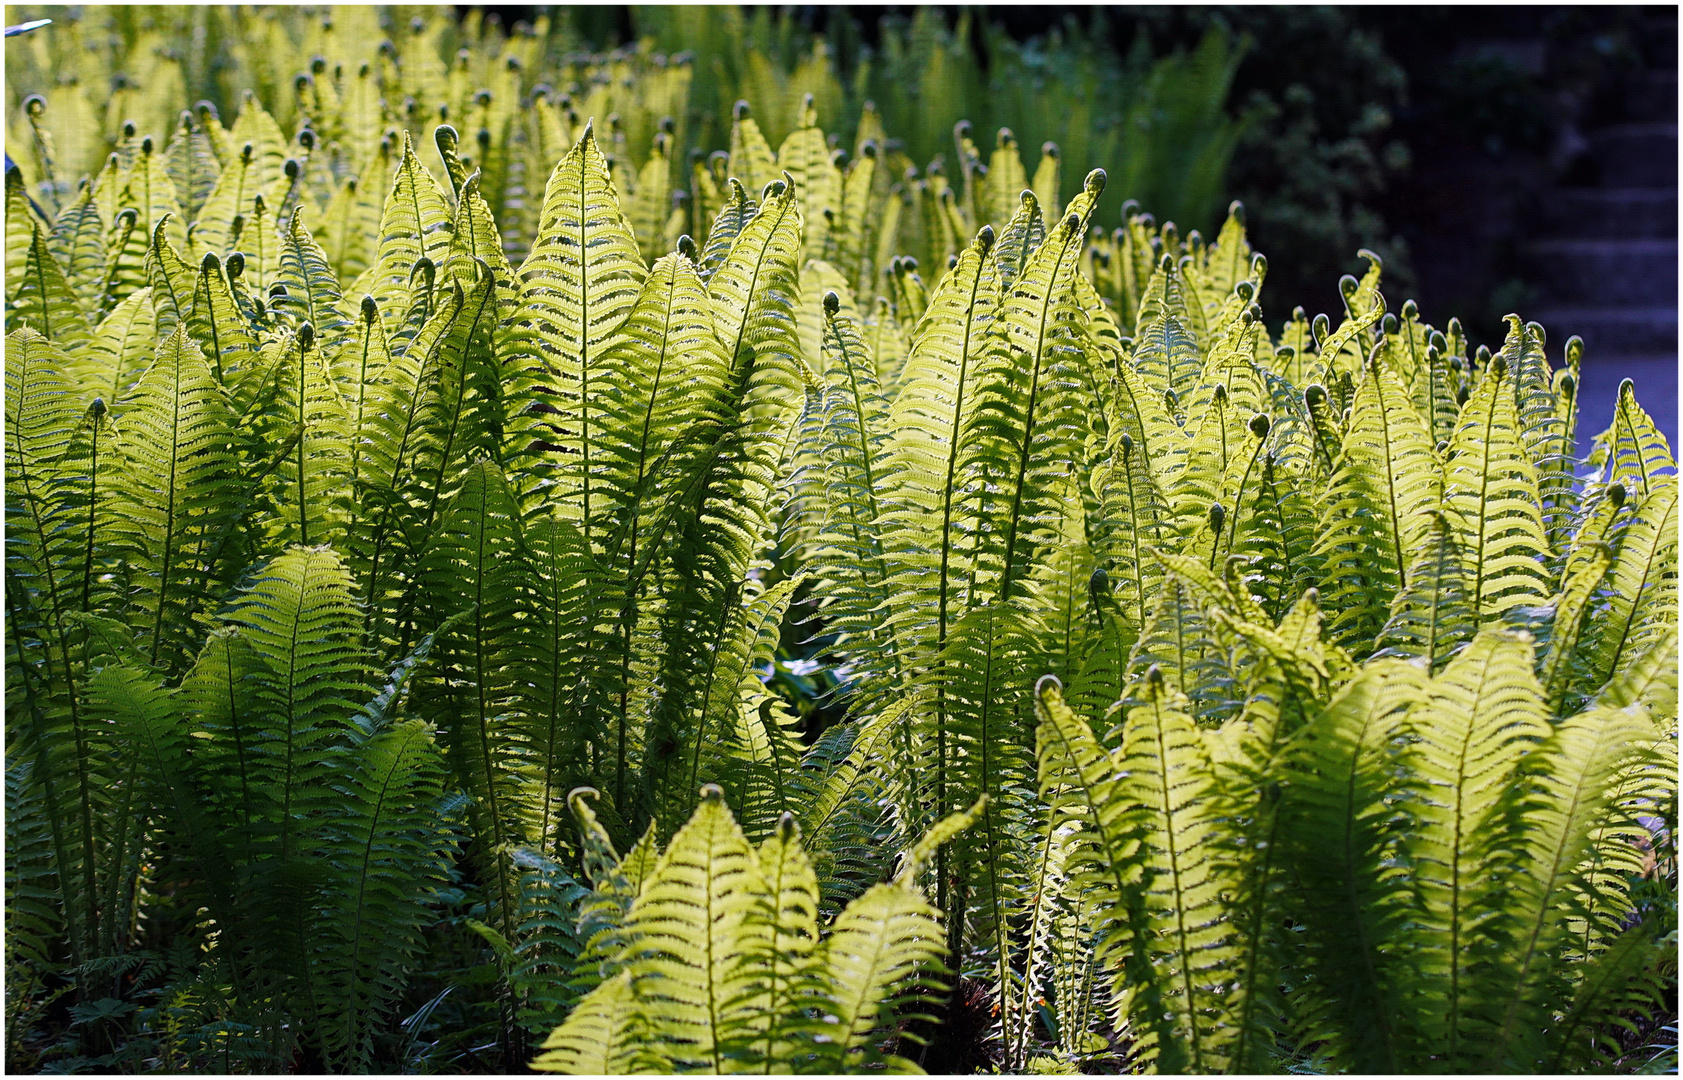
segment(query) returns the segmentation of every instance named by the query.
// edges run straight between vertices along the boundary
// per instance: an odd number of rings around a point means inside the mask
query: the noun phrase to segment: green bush
[[[472,50],[447,69],[437,22],[386,48],[369,11],[337,8],[333,20],[251,20],[243,70],[319,66],[224,122],[212,106],[176,113],[194,61],[163,56],[104,101],[73,82],[21,103],[6,181],[8,1065],[20,1069],[336,1070],[549,1067],[840,1070],[947,1060],[960,997],[992,1013],[980,1052],[1007,1069],[1562,1071],[1618,1065],[1628,1030],[1675,986],[1676,464],[1627,383],[1587,462],[1573,459],[1580,343],[1551,364],[1542,327],[1514,318],[1495,353],[1383,296],[1380,259],[1343,283],[1344,312],[1267,331],[1259,304],[1269,264],[1249,247],[1239,206],[1211,241],[1128,208],[1115,231],[1099,229],[1100,170],[1065,202],[1058,154],[1028,167],[1012,137],[912,179],[871,112],[849,159],[836,157],[810,103],[775,149],[751,111],[736,109],[723,156],[680,164],[661,125],[690,74],[643,51],[577,62],[612,72],[566,99],[525,84],[531,64]],[[806,633],[842,723],[803,730],[775,675],[785,635]],[[25,40],[43,64],[81,72],[76,27]]]

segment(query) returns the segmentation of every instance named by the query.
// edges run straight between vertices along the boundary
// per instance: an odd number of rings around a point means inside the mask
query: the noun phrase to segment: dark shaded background
[[[1431,322],[1459,314],[1475,342],[1500,344],[1503,315],[1512,310],[1546,325],[1553,359],[1572,333],[1586,339],[1583,432],[1590,436],[1607,426],[1619,378],[1633,377],[1642,401],[1675,444],[1677,428],[1677,7],[1035,7],[974,8],[970,22],[973,51],[987,65],[987,22],[1020,42],[1053,34],[1106,42],[1120,56],[1142,48],[1157,56],[1192,48],[1213,25],[1249,42],[1227,105],[1249,125],[1227,176],[1228,193],[1246,202],[1253,243],[1271,257],[1268,314],[1276,322],[1300,304],[1309,312],[1340,310],[1338,275],[1360,271],[1359,246],[1384,255],[1386,290],[1394,305],[1412,295]],[[829,41],[844,78],[877,43],[882,20],[906,19],[913,8],[799,6],[776,9]],[[549,8],[599,48],[634,40],[640,31],[635,7]],[[536,6],[484,6],[508,25],[534,16]],[[953,26],[961,9],[945,8]]]

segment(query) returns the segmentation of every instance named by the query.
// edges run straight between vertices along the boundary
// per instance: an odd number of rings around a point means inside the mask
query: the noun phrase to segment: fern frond
[[[1595,449],[1591,456],[1591,464],[1602,464],[1601,481],[1607,484],[1622,482],[1640,498],[1646,496],[1658,475],[1677,470],[1670,448],[1662,432],[1636,400],[1632,380],[1624,379],[1618,389],[1613,423],[1595,439]]]
[[[1505,901],[1500,864],[1511,835],[1501,825],[1502,800],[1514,783],[1522,756],[1550,731],[1541,690],[1534,676],[1530,641],[1501,630],[1485,630],[1430,683],[1427,700],[1410,714],[1407,728],[1413,738],[1405,759],[1424,790],[1413,806],[1415,822],[1403,841],[1403,855],[1412,866],[1415,897],[1406,956],[1415,990],[1402,1001],[1401,1044],[1412,1061],[1439,1053],[1454,1061],[1483,1049],[1476,1019],[1479,1004],[1474,974],[1494,947],[1485,925]]]
[[[186,611],[209,586],[214,567],[207,561],[215,534],[229,514],[236,479],[234,419],[226,396],[216,382],[202,352],[182,328],[159,344],[154,361],[138,383],[123,418],[129,450],[123,462],[124,478],[115,495],[121,531],[119,542],[129,550],[138,590],[134,602],[140,624],[149,633],[151,662],[178,660],[185,645]]]
[[[1323,561],[1323,597],[1337,613],[1333,629],[1342,641],[1369,640],[1383,619],[1377,606],[1406,586],[1410,552],[1418,552],[1429,537],[1432,519],[1428,512],[1441,504],[1444,480],[1434,447],[1404,387],[1379,358],[1374,358],[1357,390],[1350,421],[1337,457],[1337,468],[1323,500],[1323,525],[1314,555]]]
[[[1520,376],[1508,372],[1506,361],[1499,356],[1463,408],[1457,431],[1446,454],[1443,496],[1445,505],[1456,513],[1473,576],[1470,601],[1474,618],[1485,624],[1515,605],[1544,602],[1547,585],[1546,561],[1550,555],[1539,512],[1540,501],[1536,469],[1526,449],[1510,383]]]
[[[1676,618],[1678,527],[1678,485],[1674,476],[1654,476],[1648,495],[1637,505],[1621,539],[1607,580],[1612,592],[1607,609],[1595,618],[1594,654],[1584,689],[1600,687],[1619,673],[1630,657],[1641,653],[1658,639],[1675,634]]]
[[[1309,965],[1333,1022],[1324,1034],[1336,1035],[1334,1053],[1356,1069],[1376,1071],[1399,1068],[1402,1061],[1396,1013],[1401,1004],[1398,963],[1382,946],[1395,939],[1407,914],[1407,877],[1394,860],[1390,800],[1396,795],[1395,738],[1407,712],[1425,702],[1427,683],[1418,666],[1398,660],[1375,659],[1300,733],[1290,746],[1289,775],[1281,816],[1282,843],[1301,883]]]

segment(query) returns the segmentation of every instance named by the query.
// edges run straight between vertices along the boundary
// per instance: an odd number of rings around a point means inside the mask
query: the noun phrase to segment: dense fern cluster
[[[938,1040],[951,975],[984,988],[997,1020],[989,1048],[1011,1070],[1036,1060],[1166,1070],[1566,1070],[1619,1052],[1615,1019],[1652,1009],[1674,968],[1677,485],[1671,451],[1626,383],[1611,427],[1574,457],[1580,343],[1553,364],[1542,327],[1513,318],[1502,345],[1477,348],[1409,303],[1391,310],[1376,257],[1335,320],[1297,313],[1270,333],[1258,303],[1267,273],[1236,206],[1213,241],[1127,207],[1113,232],[1098,227],[1099,169],[1066,206],[1049,146],[1031,174],[1009,131],[985,155],[963,127],[954,177],[907,175],[867,116],[850,160],[834,154],[811,109],[776,151],[739,106],[727,150],[688,172],[690,198],[670,211],[671,164],[660,134],[638,162],[590,112],[625,94],[651,108],[681,68],[628,69],[565,102],[524,84],[519,65],[322,30],[287,132],[255,95],[227,127],[214,111],[181,112],[172,132],[122,123],[109,156],[59,105],[32,98],[6,178],[8,1031],[48,1027],[55,1000],[75,1017],[68,1045],[106,1066],[352,1069],[392,1064],[450,987],[401,1026],[448,892],[476,897],[456,929],[494,960],[497,1044],[507,1067],[797,1072],[908,1065]],[[766,680],[798,600],[847,720],[805,731]],[[167,967],[167,993],[147,997],[139,966]]]

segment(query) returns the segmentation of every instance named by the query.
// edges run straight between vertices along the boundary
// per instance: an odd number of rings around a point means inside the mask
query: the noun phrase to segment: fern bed
[[[10,41],[6,223],[6,981],[8,1068],[16,1071],[1101,1072],[1535,1072],[1676,1070],[1677,480],[1672,451],[1625,382],[1607,432],[1577,432],[1582,345],[1515,316],[1488,346],[1384,293],[1380,258],[1341,283],[1344,311],[1270,322],[1239,204],[1210,239],[1117,201],[1096,168],[1067,203],[1063,155],[958,125],[944,160],[912,162],[868,106],[854,147],[836,148],[794,81],[768,107],[801,119],[775,148],[741,102],[717,154],[681,154],[691,64],[641,48],[594,56],[553,49],[546,18],[519,32],[349,6],[320,12],[165,9],[195,46],[164,48],[163,21],[89,14]],[[188,92],[215,77],[249,80],[232,120]]]

